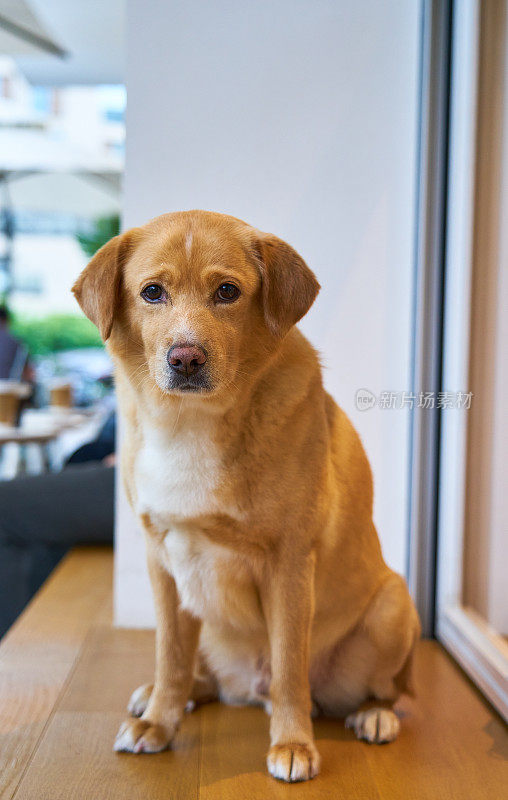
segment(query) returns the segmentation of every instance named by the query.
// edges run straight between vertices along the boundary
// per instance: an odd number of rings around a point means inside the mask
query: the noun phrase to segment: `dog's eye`
[[[230,283],[223,283],[217,290],[215,294],[215,301],[219,303],[227,303],[235,301],[240,295],[240,291],[234,284]]]
[[[163,301],[167,298],[163,288],[157,284],[151,284],[142,289],[141,296],[148,302],[153,303]]]

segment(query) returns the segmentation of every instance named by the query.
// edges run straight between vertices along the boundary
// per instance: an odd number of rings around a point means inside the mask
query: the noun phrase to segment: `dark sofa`
[[[4,634],[58,562],[72,546],[86,544],[111,544],[113,540],[114,496],[114,467],[108,467],[98,462],[69,465],[60,473],[21,477],[0,483],[0,637]]]

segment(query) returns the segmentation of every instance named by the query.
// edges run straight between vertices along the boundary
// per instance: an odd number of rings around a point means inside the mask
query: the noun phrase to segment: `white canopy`
[[[0,176],[10,176],[14,173],[21,172],[25,173],[42,171],[49,172],[62,172],[69,171],[78,172],[119,173],[122,169],[121,157],[107,154],[100,156],[93,152],[89,152],[77,145],[61,139],[56,135],[52,137],[45,131],[27,128],[0,128]]]
[[[40,55],[42,53],[47,53],[61,57],[65,55],[64,51],[49,33],[39,19],[24,0],[0,0],[0,51],[3,55],[22,56]]]
[[[59,212],[85,218],[91,218],[120,214],[120,189],[119,176],[114,177],[88,173],[64,173],[38,173],[18,178],[9,182],[10,205],[14,211],[24,210],[34,212]]]

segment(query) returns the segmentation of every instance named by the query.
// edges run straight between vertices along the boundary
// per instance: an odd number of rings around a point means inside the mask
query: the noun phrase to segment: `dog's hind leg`
[[[219,699],[219,691],[217,682],[212,673],[208,670],[204,664],[200,662],[198,671],[194,674],[194,680],[190,696],[186,708],[187,711],[192,711],[196,706],[215,701]]]
[[[200,664],[199,670],[195,675],[189,699],[187,703],[186,710],[191,712],[196,706],[207,702],[211,702],[218,699],[218,690],[217,683],[213,675]],[[148,705],[153,688],[153,684],[145,684],[135,689],[129,700],[127,707],[129,714],[134,717],[140,717],[145,711]]]
[[[311,674],[312,696],[324,713],[331,716],[346,717],[346,726],[354,729],[357,736],[370,742],[382,743],[395,740],[400,728],[400,722],[392,707],[402,692],[412,693],[411,665],[415,645],[420,633],[419,621],[404,581],[400,576],[392,573],[380,587],[356,628],[328,654],[322,663],[315,665]]]

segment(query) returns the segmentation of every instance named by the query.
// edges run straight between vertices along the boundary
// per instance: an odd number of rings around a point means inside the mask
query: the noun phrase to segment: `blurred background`
[[[497,706],[506,712],[508,517],[504,455],[508,441],[505,404],[508,289],[506,233],[502,224],[508,199],[508,32],[505,0],[437,0],[261,0],[257,2],[145,0],[0,0],[0,636],[7,630],[63,555],[76,544],[115,543],[115,616],[119,626],[152,626],[153,616],[141,538],[116,474],[117,426],[112,365],[95,328],[80,312],[69,289],[92,254],[119,231],[170,210],[201,208],[230,213],[290,241],[315,271],[324,289],[301,327],[322,354],[326,386],[353,420],[365,444],[375,476],[375,517],[387,563],[406,576],[428,636],[437,636]]]
[[[66,551],[76,542],[113,541],[115,406],[111,363],[95,327],[83,316],[70,291],[74,281],[96,250],[120,231],[121,197],[125,147],[124,3],[2,2],[0,6],[0,526],[0,631],[2,635]]]

